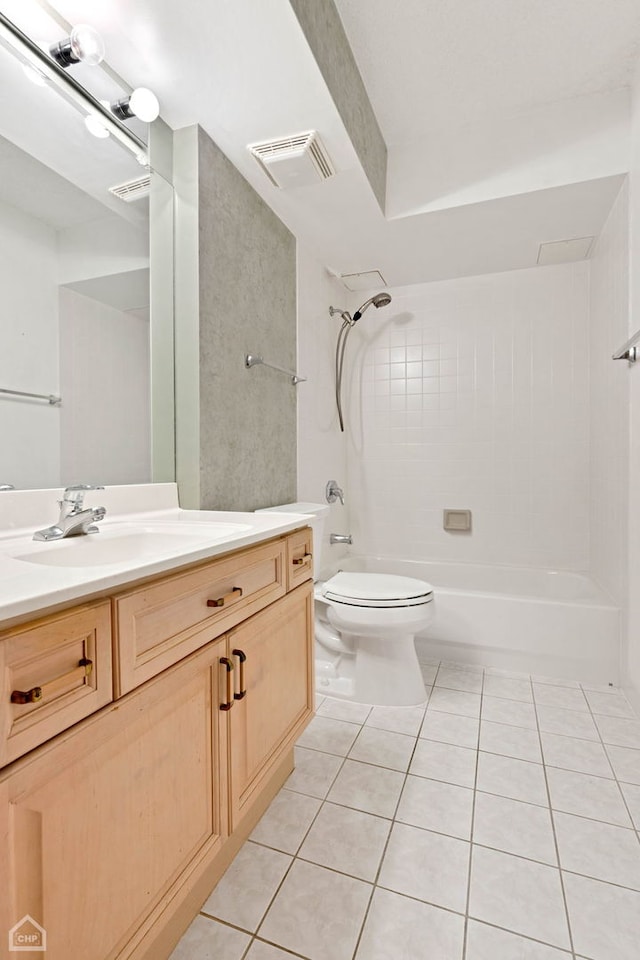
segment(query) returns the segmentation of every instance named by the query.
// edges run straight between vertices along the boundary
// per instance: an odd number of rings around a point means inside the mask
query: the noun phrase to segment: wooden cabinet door
[[[228,714],[230,729],[230,828],[235,829],[250,806],[272,767],[293,744],[311,718],[313,703],[313,629],[312,584],[306,583],[228,634],[228,657],[234,664],[236,699]],[[244,689],[240,690],[240,676],[244,674]]]
[[[0,902],[0,930],[3,936],[27,914],[47,931],[46,960],[106,960],[129,957],[166,910],[171,911],[200,869],[221,848],[228,815],[220,807],[227,788],[219,776],[221,743],[219,735],[221,672],[219,657],[226,651],[223,638],[12,766],[0,777],[0,869],[3,874]]]

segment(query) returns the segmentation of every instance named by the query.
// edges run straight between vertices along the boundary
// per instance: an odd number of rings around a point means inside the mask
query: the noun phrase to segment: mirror
[[[71,483],[120,484],[172,479],[173,391],[167,312],[172,302],[171,264],[173,192],[170,185],[112,137],[98,138],[90,133],[81,114],[50,84],[33,84],[16,54],[0,44],[0,287],[3,304],[0,349],[0,483],[23,489],[64,486]],[[156,301],[164,312],[159,329],[154,331],[150,277],[154,272],[164,286]],[[164,357],[162,370],[154,371],[152,403],[151,353]]]

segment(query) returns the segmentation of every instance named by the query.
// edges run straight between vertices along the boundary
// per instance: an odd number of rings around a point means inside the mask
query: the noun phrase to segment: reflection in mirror
[[[4,311],[0,357],[0,389],[40,394],[46,399],[28,398],[0,392],[0,481],[21,488],[55,487],[80,481],[105,484],[149,482],[152,478],[150,379],[149,209],[160,209],[165,223],[172,201],[171,187],[113,139],[96,139],[85,126],[82,116],[51,87],[30,83],[17,57],[0,45],[0,281]],[[62,398],[59,404],[47,402],[48,395]]]

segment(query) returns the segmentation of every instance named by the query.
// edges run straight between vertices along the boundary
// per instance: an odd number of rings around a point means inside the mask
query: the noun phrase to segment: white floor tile
[[[482,673],[466,671],[450,667],[441,667],[436,678],[435,683],[436,688],[443,687],[455,690],[478,694],[482,692],[483,681],[483,677]]]
[[[538,676],[531,676],[531,681],[535,683],[572,688],[580,688],[580,683],[577,681],[554,677]]]
[[[596,716],[596,722],[604,743],[633,748],[640,749],[640,721],[602,716]]]
[[[543,705],[538,705],[537,710],[539,727],[542,732],[554,733],[559,735],[591,740],[599,742],[600,738],[595,725],[590,715],[575,710]]]
[[[353,723],[328,718],[316,715],[311,721],[298,741],[298,746],[340,756],[347,755],[360,730],[360,726]]]
[[[349,754],[350,759],[355,760],[405,772],[408,768],[415,743],[415,739],[405,735],[368,727],[363,727]]]
[[[298,857],[363,880],[374,881],[391,826],[391,822],[364,812],[326,802],[322,807],[299,852]]]
[[[537,705],[541,705],[569,709],[584,712],[589,712],[589,706],[583,693],[580,689],[572,689],[564,687],[534,682],[533,684],[534,698]]]
[[[393,818],[404,782],[404,774],[394,770],[390,770],[347,759],[326,798],[330,801],[382,817]]]
[[[285,952],[272,945],[256,939],[251,946],[246,956],[246,960],[292,960],[292,953]],[[214,960],[226,960],[223,956],[214,958]]]
[[[621,782],[620,787],[635,826],[636,830],[640,830],[640,786]]]
[[[418,740],[409,771],[414,775],[426,777],[468,787],[473,787],[475,782],[475,776],[477,752],[469,748],[427,740]]]
[[[409,775],[406,780],[396,818],[400,822],[456,837],[465,840],[470,840],[473,803],[473,790],[467,788]]]
[[[515,679],[492,675],[485,675],[484,694],[489,696],[532,703],[533,701],[531,682],[527,679]]]
[[[434,740],[472,748],[477,748],[480,722],[477,718],[463,716],[435,711],[428,709],[420,733],[421,738]]]
[[[556,946],[568,949],[570,945],[559,871],[555,868],[484,848],[474,846],[472,861],[469,914],[473,917],[526,936],[534,937]]]
[[[426,702],[424,706],[404,707],[373,707],[366,721],[366,725],[376,728],[404,734],[410,736],[417,736],[423,721],[426,710]]]
[[[401,824],[394,824],[378,881],[379,885],[405,895],[459,912],[464,912],[466,900],[469,854],[470,845],[460,840]]]
[[[478,766],[477,789],[489,793],[548,807],[548,800],[543,768],[540,765],[516,759],[480,752]]]
[[[490,847],[519,856],[557,866],[557,858],[550,812],[546,808],[488,794],[478,793],[476,797],[474,824],[474,843]]]
[[[326,697],[321,707],[317,708],[317,715],[329,718],[360,724],[364,723],[372,709],[370,705],[362,704],[344,700],[340,700]]]
[[[470,919],[468,926],[466,960],[570,960],[570,954],[565,952]]]
[[[219,960],[224,957],[224,960],[240,960],[251,938],[248,934],[239,931],[209,918],[198,915],[191,924],[170,956],[169,960]]]
[[[512,700],[501,699],[496,697],[484,696],[482,706],[482,720],[517,726],[536,731],[537,727],[536,714],[533,704]]]
[[[307,795],[323,799],[327,794],[343,762],[341,758],[296,746],[294,750],[295,766],[294,770],[286,782],[285,788]]]
[[[283,788],[276,796],[250,836],[251,840],[290,854],[295,854],[320,807],[321,800],[291,791]]]
[[[464,921],[463,917],[424,903],[416,901],[383,889],[376,889],[355,960],[438,960],[461,960],[463,951]]]
[[[606,778],[612,778],[613,772],[605,751],[602,745],[598,742],[560,736],[556,734],[542,733],[542,739],[544,759],[547,765],[577,772],[589,774]]]
[[[311,960],[351,960],[372,890],[371,885],[304,861],[296,860],[268,912],[259,932],[261,937]]]
[[[547,768],[547,774],[552,808],[559,811],[627,827],[632,825],[617,784],[613,781],[554,768]]]
[[[465,716],[479,718],[481,698],[479,694],[463,692],[441,687],[434,687],[429,702],[428,710],[433,710]]]
[[[483,719],[481,723],[480,746],[481,751],[495,753],[519,759],[542,763],[542,754],[540,748],[538,731],[501,723],[491,722]]]
[[[621,747],[608,745],[606,749],[614,771],[616,776],[619,780],[631,783],[640,784],[640,750],[625,747]]]
[[[420,667],[424,683],[427,688],[433,685],[437,674],[437,666],[421,663],[420,662]]]
[[[248,841],[240,850],[236,857],[202,908],[203,912],[249,931],[255,932],[270,902],[292,861],[291,857]]]
[[[563,813],[555,813],[554,820],[560,859],[561,869],[582,874],[592,878],[640,890],[640,845],[635,831]]]
[[[640,937],[640,894],[611,884],[570,874],[563,874],[569,915],[576,953],[591,960],[638,960]]]
[[[594,714],[616,717],[635,719],[635,714],[631,706],[624,695],[612,693],[600,693],[592,691],[586,691],[585,694],[590,707]]]

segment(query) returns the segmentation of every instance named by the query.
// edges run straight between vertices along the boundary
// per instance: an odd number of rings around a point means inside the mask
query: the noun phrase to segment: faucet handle
[[[326,485],[325,492],[326,501],[330,504],[335,502],[340,499],[340,503],[344,506],[344,494],[342,489],[336,480],[329,480]]]
[[[75,484],[66,487],[64,491],[62,499],[59,503],[70,503],[82,506],[84,498],[85,492],[92,490],[103,490],[104,486],[100,485],[86,484]]]

